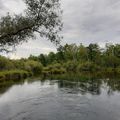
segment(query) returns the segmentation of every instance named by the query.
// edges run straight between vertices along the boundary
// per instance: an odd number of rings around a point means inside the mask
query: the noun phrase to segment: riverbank
[[[11,70],[9,71],[1,71],[0,74],[0,82],[2,82],[12,80],[17,80],[24,79],[28,77],[32,76],[32,73],[27,71],[21,70]]]
[[[35,75],[34,73],[23,70],[17,70],[1,71],[0,74],[0,83],[7,82],[9,82],[11,80],[18,81],[22,79],[22,80],[27,78],[30,77],[28,78],[36,77],[36,76],[41,78],[44,79],[48,78],[53,79],[63,79],[67,80],[67,79],[84,81],[94,78],[94,79],[97,78],[113,78],[115,77],[120,78],[120,73],[119,69],[113,69],[111,68],[98,71],[91,71],[93,72],[88,71],[84,72],[86,71],[77,72],[79,71],[73,72],[67,72],[65,68],[63,69],[57,69],[59,68],[51,69],[53,68],[50,69],[46,71],[45,70],[44,68],[41,74],[39,74]]]

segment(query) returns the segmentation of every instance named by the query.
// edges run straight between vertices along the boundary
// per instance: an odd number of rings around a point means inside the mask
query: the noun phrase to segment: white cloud
[[[64,38],[62,43],[65,44],[66,42],[69,43],[75,43],[79,44],[80,43],[88,44],[92,42],[98,43],[103,46],[105,42],[120,43],[120,35],[119,37],[120,29],[120,15],[119,17],[120,11],[120,1],[118,0],[69,0],[62,0],[61,3],[62,3],[63,13],[63,18],[64,26],[62,34],[63,34]],[[18,47],[16,54],[17,56],[22,57],[29,56],[29,54],[33,54],[37,55],[43,52],[43,53],[47,53],[50,51],[55,51],[55,46],[51,43],[47,41],[40,38],[37,38],[36,42],[35,40],[31,41],[31,40],[27,43],[25,43],[22,45]],[[0,14],[3,14],[2,11],[7,11],[9,10],[18,13],[22,12],[25,8],[25,6],[21,0],[0,0]]]

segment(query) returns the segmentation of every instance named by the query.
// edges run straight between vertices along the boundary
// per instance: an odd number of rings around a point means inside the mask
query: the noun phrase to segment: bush
[[[27,61],[25,63],[25,68],[24,69],[28,71],[33,73],[34,75],[39,74],[41,74],[43,69],[43,65],[39,62],[31,60]]]
[[[6,80],[5,79],[5,78],[4,74],[0,73],[0,81]]]
[[[54,74],[62,74],[66,72],[65,69],[61,68],[60,69],[56,68],[55,68],[51,70],[51,73]]]
[[[90,62],[86,62],[81,64],[78,66],[78,71],[80,72],[84,71],[82,72],[86,71],[90,72],[99,71],[101,70],[99,66],[94,63]]]
[[[4,57],[0,56],[0,69],[1,71],[5,70],[9,70],[14,68],[14,66],[11,60],[8,59]]]
[[[62,74],[66,72],[66,71],[62,66],[61,64],[57,63],[56,64],[50,65],[49,66],[44,68],[43,70],[43,74]]]
[[[120,74],[120,67],[119,67],[117,68],[116,69],[117,73]]]
[[[77,62],[72,61],[68,61],[68,62],[64,64],[64,68],[65,67],[67,72],[76,72],[77,70]]]
[[[22,60],[12,60],[13,63],[16,70],[17,69],[24,70],[25,66],[25,61],[21,59]]]
[[[111,75],[117,73],[119,76],[120,72],[120,67],[114,68],[111,67],[107,68],[103,71],[106,73],[110,75],[111,73]]]
[[[26,71],[20,70],[10,70],[12,71],[8,71],[0,72],[0,81],[7,80],[17,80],[26,78],[32,76],[32,73]]]

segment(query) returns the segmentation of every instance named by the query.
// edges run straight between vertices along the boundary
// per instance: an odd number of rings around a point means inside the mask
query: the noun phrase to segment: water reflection
[[[120,108],[120,79],[109,79],[111,78],[100,79],[96,77],[90,76],[83,76],[64,75],[62,76],[51,76],[51,78],[46,78],[47,80],[44,79],[40,80],[39,78],[35,79],[19,81],[17,83],[13,81],[12,81],[8,83],[1,83],[0,86],[0,120],[103,120],[119,120],[120,116],[119,112]]]
[[[0,84],[0,95],[3,94],[9,90],[12,86],[17,85],[23,85],[26,81],[29,84],[31,84],[36,81],[40,81],[41,86],[44,86],[46,83],[46,79],[50,79],[50,85],[52,85],[56,83],[57,82],[58,87],[61,88],[68,89],[75,92],[76,90],[76,93],[81,92],[81,94],[85,94],[89,93],[93,95],[100,95],[101,93],[101,89],[104,85],[105,86],[107,91],[108,95],[112,95],[115,92],[120,92],[120,79],[116,78],[112,79],[109,78],[101,79],[91,76],[85,76],[84,78],[79,75],[72,76],[70,74],[68,78],[68,75],[63,75],[65,76],[52,76],[49,78],[40,79],[42,78],[39,79],[38,77],[35,81],[35,77],[34,79],[24,80],[12,81],[1,83]],[[57,79],[56,81],[54,80]]]
[[[106,80],[105,83],[107,84],[108,88],[108,93],[107,91],[108,95],[110,95],[114,94],[115,90],[116,92],[120,92],[120,79],[108,79],[110,80]]]
[[[76,92],[74,91],[78,92],[76,93],[81,92],[81,94],[91,93],[91,94],[95,95],[99,95],[101,92],[101,88],[100,90],[102,81],[100,80],[91,80],[84,82],[76,81],[72,82],[68,80],[62,80],[58,82],[59,89],[60,88],[68,88],[72,90],[73,93],[73,91]]]
[[[6,81],[2,83],[0,83],[0,95],[3,94],[9,90],[12,86],[17,85],[23,85],[25,81],[26,80],[11,81],[13,80],[9,81]]]

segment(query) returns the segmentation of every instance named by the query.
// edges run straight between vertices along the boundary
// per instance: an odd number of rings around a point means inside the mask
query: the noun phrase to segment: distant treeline
[[[18,76],[18,73],[22,74],[22,75],[19,76],[26,76],[28,75],[23,75],[23,72],[24,70],[25,74],[32,75],[38,75],[42,74],[46,75],[55,74],[61,74],[70,72],[75,73],[90,72],[95,73],[116,74],[120,74],[120,44],[113,45],[109,44],[106,44],[105,48],[101,48],[99,45],[95,44],[91,44],[88,46],[87,47],[81,44],[78,46],[75,44],[69,44],[71,45],[66,44],[65,46],[61,46],[58,48],[56,53],[52,52],[51,51],[48,55],[46,54],[41,54],[38,56],[29,55],[31,56],[27,59],[13,60],[0,56],[0,79],[4,78],[4,76],[7,76],[5,73],[10,73],[8,71],[12,71],[14,72],[10,72],[12,75],[16,71]],[[7,77],[5,77],[6,80]],[[18,78],[20,77],[15,77]]]
[[[115,73],[120,74],[120,44],[113,45],[111,44],[105,44],[107,45],[103,48],[102,48],[97,44],[90,44],[87,47],[81,44],[78,46],[75,44],[69,44],[71,45],[66,44],[65,46],[61,46],[57,49],[57,53],[51,52],[47,55],[45,54],[41,54],[38,56],[37,57],[32,55],[27,59],[37,61],[39,62],[44,66],[43,73],[56,73],[75,72],[101,72],[111,74],[111,73]]]

